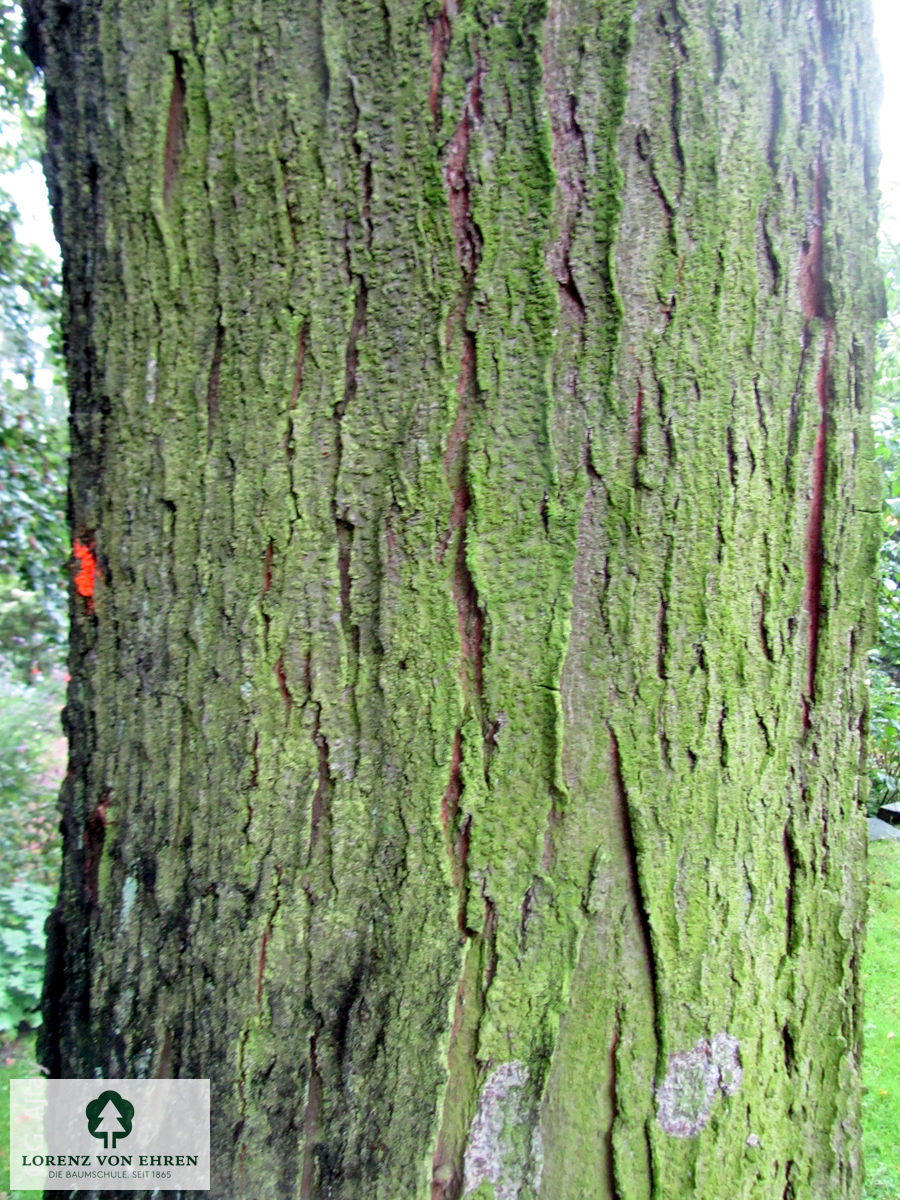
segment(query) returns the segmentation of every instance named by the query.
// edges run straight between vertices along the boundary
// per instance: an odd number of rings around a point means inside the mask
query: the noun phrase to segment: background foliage
[[[881,805],[900,801],[900,247],[885,240],[882,245],[882,264],[884,269],[888,316],[877,334],[874,428],[876,454],[881,467],[884,483],[883,529],[879,571],[877,643],[871,655],[870,685],[871,693],[870,741],[871,813]]]
[[[32,67],[19,46],[21,19],[16,5],[0,0],[0,243],[0,529],[0,654],[16,669],[25,674],[43,672],[59,661],[66,637],[65,594],[67,545],[64,484],[67,449],[66,409],[59,335],[60,282],[58,265],[39,248],[23,242],[15,229],[19,214],[10,191],[16,172],[34,164],[40,146],[41,92]]]
[[[31,166],[39,156],[42,95],[33,69],[20,47],[21,13],[9,0],[0,0],[0,967],[0,1031],[11,1037],[24,1025],[36,1025],[44,956],[44,921],[55,897],[59,864],[55,802],[65,750],[58,721],[64,686],[68,541],[65,517],[67,430],[59,331],[60,285],[58,264],[39,248],[24,242],[18,229],[19,215],[12,193],[18,172]]]

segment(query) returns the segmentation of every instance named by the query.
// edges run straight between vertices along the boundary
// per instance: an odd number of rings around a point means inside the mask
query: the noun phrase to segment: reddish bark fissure
[[[460,798],[462,794],[462,782],[460,774],[462,751],[462,731],[457,727],[451,753],[450,776],[442,801],[441,816],[447,852],[451,861],[452,883],[458,894],[458,922],[461,935],[470,935],[473,931],[467,929],[466,916],[468,893],[466,882],[466,872],[468,848],[469,817],[458,826]]]
[[[451,30],[448,8],[448,0],[444,0],[440,13],[433,23],[432,28],[431,71],[431,83],[429,97],[429,107],[436,129],[440,123],[440,103],[444,64],[450,44]],[[452,5],[455,0],[449,0]]]
[[[563,315],[579,329],[579,342],[583,341],[583,329],[586,318],[585,302],[575,278],[571,258],[572,234],[581,210],[585,191],[585,175],[587,168],[587,152],[584,134],[577,117],[577,98],[572,94],[559,92],[552,79],[548,38],[543,55],[544,81],[551,126],[552,159],[562,202],[560,206],[560,228],[548,255],[548,264],[558,284],[560,305]],[[551,13],[551,22],[558,17]]]
[[[465,325],[474,290],[474,279],[480,255],[480,238],[472,215],[468,166],[470,129],[481,120],[481,86],[484,64],[476,50],[477,71],[468,86],[466,102],[457,129],[445,153],[444,176],[450,210],[456,257],[463,276],[455,310],[448,318],[446,336],[448,347],[458,331],[461,341],[460,368],[457,385],[458,410],[443,459],[452,494],[448,530],[438,549],[442,560],[451,541],[456,541],[452,592],[457,611],[457,621],[460,644],[460,679],[464,697],[480,711],[483,686],[484,614],[467,560],[468,515],[471,503],[468,481],[468,444],[472,423],[472,408],[478,401],[476,333]],[[457,814],[462,787],[460,776],[462,726],[456,729],[450,777],[441,812],[445,822]],[[454,850],[454,873],[464,888],[464,874]],[[453,826],[445,824],[448,839],[452,839]],[[444,11],[435,24],[447,19]]]
[[[831,365],[831,324],[826,327],[825,345],[819,367],[817,386],[821,416],[813,453],[812,489],[807,538],[806,583],[805,601],[809,616],[808,667],[806,691],[808,705],[814,702],[821,616],[824,551],[823,535],[827,454],[827,436],[828,402],[832,386]],[[804,707],[804,720],[808,724],[810,711]]]
[[[180,55],[173,53],[173,78],[164,151],[163,199],[165,207],[169,207],[173,185],[177,176],[185,126],[185,112],[186,88],[183,63]]]
[[[824,273],[823,239],[824,207],[826,187],[822,159],[818,156],[814,171],[813,207],[809,216],[810,228],[802,249],[799,283],[802,311],[805,317],[804,340],[808,337],[810,321],[818,319],[824,321],[824,342],[817,378],[817,394],[820,416],[813,453],[811,489],[806,544],[804,602],[808,615],[808,653],[806,691],[803,706],[804,728],[810,727],[811,707],[814,702],[822,609],[822,579],[824,559],[823,537],[827,456],[827,425],[829,417],[829,402],[833,387],[832,353],[834,322],[826,310],[826,283]]]
[[[820,156],[814,167],[813,206],[808,218],[809,226],[802,248],[798,283],[801,301],[801,309],[806,318],[822,318],[826,316],[824,305],[825,291],[823,252],[823,227],[824,169]]]
[[[108,789],[102,793],[98,802],[85,824],[83,839],[84,853],[84,892],[86,901],[92,906],[98,905],[98,887],[99,867],[106,836],[106,820],[112,796]]]
[[[486,65],[477,45],[473,47],[476,71],[467,84],[465,105],[456,129],[444,152],[443,177],[447,194],[456,260],[462,276],[456,304],[448,318],[445,333],[448,348],[460,337],[460,366],[457,384],[458,410],[443,460],[452,498],[447,531],[437,549],[441,561],[455,539],[455,556],[452,586],[460,645],[460,680],[465,707],[474,711],[483,730],[483,761],[489,760],[490,740],[482,704],[485,616],[466,555],[471,499],[468,480],[468,454],[475,407],[480,401],[477,374],[477,336],[467,324],[481,252],[481,237],[472,213],[469,167],[470,134],[482,121],[481,87]],[[462,1193],[464,1140],[460,1142],[451,1111],[475,1099],[467,1094],[472,1064],[463,1061],[475,1048],[461,1045],[461,1038],[474,1038],[493,972],[496,910],[482,888],[486,915],[481,933],[467,927],[468,892],[467,865],[471,816],[461,818],[463,731],[461,722],[455,730],[448,783],[442,799],[441,814],[453,885],[458,894],[458,921],[461,935],[468,940],[458,989],[448,1052],[448,1080],[443,1119],[433,1159],[432,1200],[457,1200]],[[437,127],[443,64],[451,42],[450,12],[446,3],[433,26],[430,108]],[[474,954],[480,966],[480,978],[469,968]]]

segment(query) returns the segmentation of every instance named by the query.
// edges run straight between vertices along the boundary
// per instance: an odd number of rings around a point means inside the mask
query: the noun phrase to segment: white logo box
[[[210,1175],[210,1088],[208,1079],[107,1079],[61,1080],[37,1078],[10,1081],[10,1187],[23,1190],[208,1190]]]

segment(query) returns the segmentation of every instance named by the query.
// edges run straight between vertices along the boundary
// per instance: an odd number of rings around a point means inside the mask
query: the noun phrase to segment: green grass
[[[34,1034],[0,1046],[0,1124],[4,1133],[0,1137],[0,1200],[41,1200],[43,1193],[38,1191],[9,1191],[9,1143],[8,1139],[10,1096],[10,1080],[31,1077],[39,1073],[34,1060]]]
[[[869,850],[870,889],[868,930],[863,969],[865,995],[863,1076],[864,1080],[863,1123],[866,1169],[865,1200],[900,1200],[900,1038],[900,840],[871,843]]]

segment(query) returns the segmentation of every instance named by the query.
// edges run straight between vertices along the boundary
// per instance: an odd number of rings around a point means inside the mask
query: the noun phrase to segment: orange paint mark
[[[76,538],[73,547],[73,555],[77,562],[79,568],[74,579],[75,588],[79,595],[86,599],[91,599],[94,593],[96,569],[96,560],[92,548]]]

